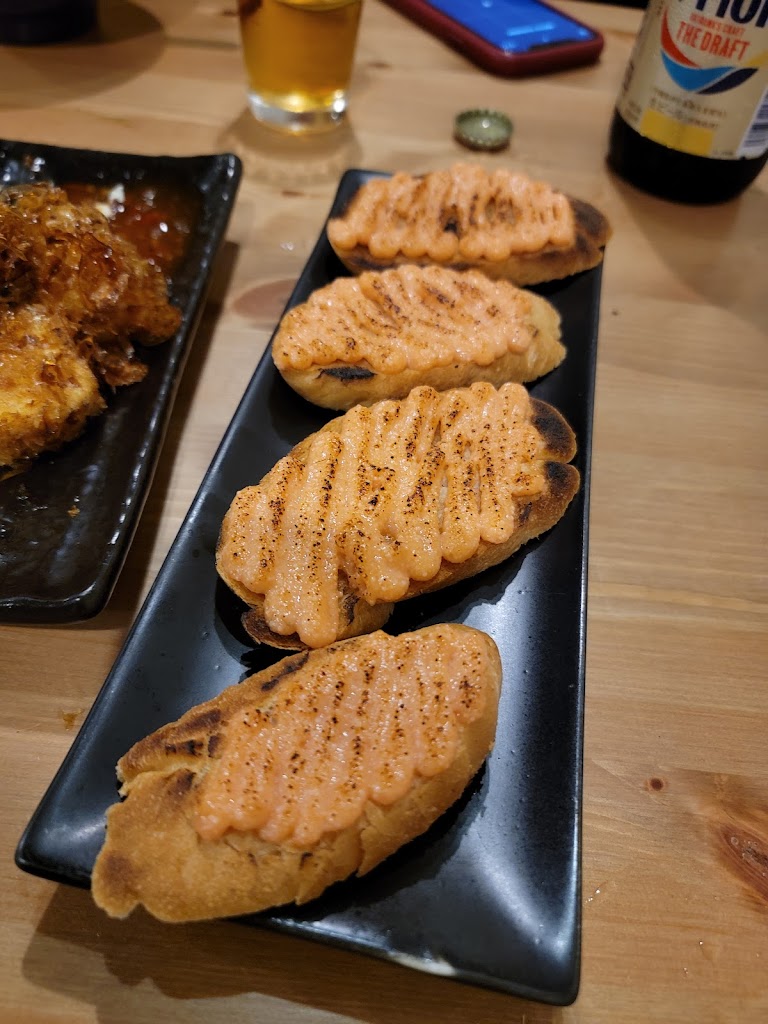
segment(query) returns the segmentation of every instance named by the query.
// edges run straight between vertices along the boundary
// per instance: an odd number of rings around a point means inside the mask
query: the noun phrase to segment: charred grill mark
[[[221,722],[222,714],[218,708],[211,708],[191,718],[186,724],[186,728],[195,732],[203,732],[207,733],[213,731],[213,728]]]
[[[280,669],[270,678],[263,683],[260,688],[262,692],[267,692],[273,689],[281,679],[301,669],[306,662],[309,656],[309,652],[302,652],[302,653],[289,658],[282,663]]]
[[[545,464],[545,472],[550,485],[551,494],[555,499],[560,500],[565,496],[575,494],[579,483],[579,473],[571,464],[554,461],[550,461]]]
[[[354,252],[345,257],[350,267],[353,268],[355,273],[359,273],[366,270],[370,270],[377,271],[381,269],[381,262],[366,256],[366,255]]]
[[[451,302],[448,296],[437,287],[429,286],[425,288],[426,293],[434,298],[440,305],[447,305],[451,307],[455,306],[455,303]]]
[[[344,598],[342,611],[349,625],[353,622],[358,601],[356,596],[351,593],[347,593]]]
[[[203,753],[204,743],[202,740],[190,739],[181,743],[165,743],[164,748],[166,755],[172,755],[181,753],[193,757],[198,757]]]
[[[194,772],[185,769],[177,772],[168,778],[168,792],[170,796],[179,798],[184,796],[191,788],[194,780]]]
[[[529,518],[533,507],[533,502],[526,502],[521,508],[519,514],[519,523],[521,526],[525,524]]]
[[[281,636],[279,645],[274,643],[275,635],[262,621],[257,611],[251,610],[241,615],[241,624],[248,635],[258,643],[264,643],[289,649],[306,650],[306,646],[300,639],[297,633],[286,636]]]
[[[136,871],[130,858],[122,854],[110,851],[104,855],[102,867],[102,874],[104,878],[110,880],[106,883],[110,889],[121,891],[128,891],[135,886],[136,876]]]
[[[223,737],[220,733],[214,733],[208,738],[207,751],[209,757],[215,757],[216,753],[221,745]]]
[[[537,399],[532,399],[532,423],[542,437],[548,449],[553,455],[566,459],[572,458],[575,453],[575,440],[571,429],[563,417],[552,407]]]
[[[320,376],[329,376],[344,383],[345,382],[363,380],[373,378],[376,374],[372,371],[363,367],[355,366],[324,367],[320,372]]]
[[[476,191],[472,196],[469,204],[468,213],[468,218],[469,224],[474,228],[477,224],[477,208],[479,200],[479,196]]]
[[[608,222],[602,213],[590,204],[582,200],[568,197],[572,208],[578,231],[577,243],[581,246],[589,247],[590,242],[594,245],[603,246],[607,240],[608,230]],[[588,237],[585,241],[582,236],[582,232]]]

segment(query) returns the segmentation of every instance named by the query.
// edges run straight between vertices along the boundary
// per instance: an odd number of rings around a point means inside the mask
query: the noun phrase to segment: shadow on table
[[[83,37],[63,43],[41,46],[0,46],[0,107],[16,108],[41,105],[49,92],[51,102],[63,103],[74,98],[110,89],[134,77],[155,63],[163,51],[166,40],[162,23],[148,9],[127,0],[115,0],[100,5],[98,26]]]
[[[359,165],[362,151],[354,130],[352,117],[331,131],[297,136],[282,133],[259,124],[246,107],[234,121],[226,127],[219,138],[219,148],[233,152],[241,159],[245,176],[255,180],[293,190],[316,184],[336,181],[347,168]]]
[[[424,974],[313,942],[231,922],[215,922],[186,925],[164,925],[139,911],[123,922],[110,920],[94,906],[87,891],[57,886],[24,956],[23,973],[30,985],[94,1006],[102,1024],[156,1020],[208,1024],[229,1019],[244,1019],[251,998],[252,1019],[263,1022],[306,1019],[321,1023],[325,1014],[371,1024],[388,1024],[398,1019],[397,1005],[408,1007],[407,1019],[432,1024],[559,1024],[562,1010]],[[306,1017],[295,1005],[307,1008]]]
[[[768,193],[756,185],[749,188],[738,199],[712,206],[687,206],[655,198],[636,189],[619,179],[613,178],[617,189],[631,214],[637,229],[658,252],[674,277],[686,284],[710,304],[730,311],[743,320],[768,331],[768,304],[765,293],[764,270],[766,253],[765,226],[768,222]]]

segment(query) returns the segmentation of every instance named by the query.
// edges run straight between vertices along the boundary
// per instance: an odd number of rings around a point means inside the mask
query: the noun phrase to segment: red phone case
[[[387,4],[401,12],[486,70],[496,75],[514,77],[541,74],[591,63],[597,60],[604,46],[603,36],[596,30],[561,11],[556,12],[566,17],[576,25],[594,33],[588,40],[558,43],[538,48],[523,54],[508,53],[495,46],[459,22],[433,7],[427,0],[384,0]],[[554,10],[551,6],[540,0],[542,7]]]

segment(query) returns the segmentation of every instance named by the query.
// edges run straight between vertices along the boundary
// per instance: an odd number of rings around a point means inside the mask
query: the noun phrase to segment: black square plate
[[[0,141],[0,185],[48,181],[58,184],[153,184],[194,196],[196,209],[185,252],[169,283],[170,300],[182,310],[182,321],[176,335],[164,344],[141,350],[141,358],[150,368],[145,380],[110,395],[106,412],[90,421],[83,434],[61,450],[41,457],[22,473],[0,481],[0,621],[51,623],[83,620],[101,611],[110,596],[132,540],[157,461],[180,377],[202,312],[213,261],[222,243],[242,172],[238,158],[228,154],[179,158],[111,153]]]
[[[567,360],[531,391],[560,408],[574,428],[581,447],[575,461],[584,483],[563,518],[549,533],[503,564],[459,585],[400,604],[386,628],[393,634],[439,621],[465,622],[492,634],[502,655],[504,680],[496,745],[486,766],[459,803],[423,835],[365,877],[338,883],[311,904],[248,917],[246,921],[384,957],[419,969],[553,1003],[566,1004],[575,999],[579,980],[581,771],[586,607],[586,570],[590,443],[601,273],[599,268],[541,289],[562,313]],[[260,363],[141,613],[67,758],[25,832],[16,854],[19,867],[47,878],[85,886],[104,835],[104,812],[117,798],[114,763],[137,739],[280,657],[277,650],[247,647],[238,628],[239,603],[216,578],[214,554],[220,523],[237,489],[256,481],[297,442],[332,416],[297,397],[278,376],[267,350]],[[344,272],[323,232],[288,303],[293,305]],[[331,212],[337,214],[371,172],[350,170],[343,177]]]

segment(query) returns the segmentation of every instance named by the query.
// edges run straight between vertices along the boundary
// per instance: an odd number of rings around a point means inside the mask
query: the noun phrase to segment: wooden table
[[[768,799],[767,580],[768,300],[765,283],[768,178],[765,174],[740,200],[714,209],[689,209],[646,197],[611,177],[604,164],[607,126],[639,16],[637,11],[575,2],[567,6],[606,33],[605,53],[596,67],[519,82],[491,78],[377,1],[366,0],[347,128],[323,139],[297,143],[254,128],[246,114],[234,2],[147,0],[104,3],[99,43],[0,51],[0,136],[31,141],[150,153],[189,154],[235,148],[246,164],[244,181],[146,509],[113,599],[99,617],[78,626],[5,626],[0,630],[2,715],[0,1018],[22,1024],[92,1022],[397,1022],[420,1024],[755,1022],[768,1020]],[[315,944],[222,923],[169,928],[139,914],[119,924],[94,909],[87,893],[26,876],[13,866],[12,849],[92,703],[162,561],[325,217],[339,174],[347,166],[422,171],[467,155],[451,139],[453,113],[476,104],[508,110],[516,126],[512,150],[487,161],[518,166],[604,208],[616,228],[605,265],[593,456],[585,758],[582,988],[576,1004],[563,1010],[530,1003]]]

